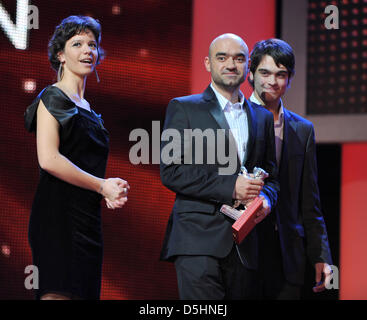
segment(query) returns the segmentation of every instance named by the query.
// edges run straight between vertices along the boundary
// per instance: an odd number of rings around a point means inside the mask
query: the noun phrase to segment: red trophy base
[[[232,230],[234,241],[239,245],[243,240],[250,232],[254,228],[256,224],[254,220],[257,218],[256,214],[260,208],[262,208],[263,203],[263,199],[257,196],[249,206],[248,206],[244,212],[236,221],[232,226]]]

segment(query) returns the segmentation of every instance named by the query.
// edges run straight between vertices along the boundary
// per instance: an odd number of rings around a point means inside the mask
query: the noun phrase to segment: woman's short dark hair
[[[85,31],[90,30],[94,34],[97,44],[98,56],[96,64],[98,65],[104,58],[104,50],[100,47],[101,35],[101,26],[98,20],[88,16],[69,16],[63,20],[56,28],[54,33],[48,45],[48,55],[52,68],[56,71],[58,71],[60,64],[58,57],[58,53],[64,50],[66,42],[75,35]]]
[[[293,50],[289,44],[282,40],[273,38],[274,39],[263,40],[256,43],[251,53],[250,58],[250,70],[254,75],[262,59],[266,54],[272,57],[277,66],[281,64],[285,66],[288,72],[289,79],[294,76],[295,70],[295,58]],[[251,81],[249,76],[248,80],[253,87],[253,81]]]

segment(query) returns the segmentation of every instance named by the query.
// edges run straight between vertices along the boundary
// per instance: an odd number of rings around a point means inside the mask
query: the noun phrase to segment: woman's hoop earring
[[[61,62],[60,63],[57,75],[57,80],[58,82],[61,81],[63,74],[63,66]]]
[[[94,69],[97,81],[99,84],[100,81],[97,70],[96,68]]]

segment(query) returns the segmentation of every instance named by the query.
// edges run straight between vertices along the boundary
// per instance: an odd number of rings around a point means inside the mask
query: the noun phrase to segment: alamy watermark
[[[33,265],[29,265],[25,267],[24,273],[27,275],[24,282],[24,285],[27,290],[38,289],[39,289],[39,270],[37,266]],[[329,290],[334,289],[338,290],[339,288],[339,271],[338,267],[334,265],[330,265],[324,271],[324,273],[330,275],[325,278],[325,288]]]
[[[160,121],[152,121],[152,140],[147,130],[140,128],[135,129],[130,132],[129,141],[137,141],[137,143],[130,148],[129,155],[130,162],[135,165],[140,164],[158,164],[162,163],[166,165],[179,164],[193,164],[197,165],[202,164],[219,164],[218,171],[219,175],[231,175],[236,173],[237,165],[237,144],[234,138],[237,130],[225,129],[213,129],[209,128],[204,130],[198,129],[184,129],[180,130],[171,128],[163,130],[162,134],[160,134]],[[160,147],[162,141],[162,149]]]
[[[333,5],[328,5],[327,7],[326,5],[324,12],[325,14],[329,14],[326,18],[324,22],[324,24],[325,28],[329,30],[332,29],[339,29],[339,10],[337,6]]]
[[[37,266],[33,265],[28,265],[23,272],[29,276],[26,276],[24,283],[25,288],[28,290],[35,289],[39,289],[39,271]]]
[[[324,271],[324,273],[330,275],[325,278],[325,288],[329,290],[332,289],[339,289],[339,270],[337,266],[333,265],[328,265]]]

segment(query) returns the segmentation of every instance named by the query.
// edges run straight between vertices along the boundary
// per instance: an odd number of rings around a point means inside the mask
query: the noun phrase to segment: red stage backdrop
[[[341,243],[340,247],[341,251],[340,262],[340,298],[344,300],[356,299],[363,300],[367,299],[367,278],[366,274],[367,260],[366,248],[367,240],[367,235],[365,228],[367,223],[366,206],[365,200],[367,188],[367,143],[343,144],[342,153],[342,179],[341,202]]]

